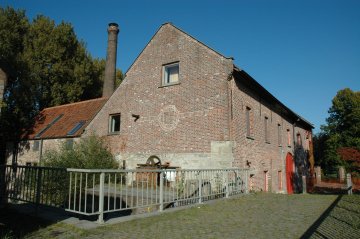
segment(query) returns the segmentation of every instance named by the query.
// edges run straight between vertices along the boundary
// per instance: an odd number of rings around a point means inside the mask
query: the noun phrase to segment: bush
[[[52,167],[72,168],[93,169],[107,169],[118,168],[118,164],[109,150],[103,138],[93,135],[91,135],[85,138],[81,138],[79,142],[75,143],[73,147],[70,150],[64,141],[59,150],[53,150],[47,151],[44,155],[44,165]]]

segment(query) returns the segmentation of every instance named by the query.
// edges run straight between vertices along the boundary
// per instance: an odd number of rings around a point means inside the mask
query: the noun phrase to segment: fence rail
[[[65,201],[64,193],[67,186],[68,173],[65,168],[40,167],[24,166],[2,165],[0,168],[0,187],[2,196],[8,199],[32,203],[39,205],[39,204],[60,207],[64,207]]]
[[[145,169],[129,170],[71,169],[23,166],[7,166],[0,171],[5,173],[0,179],[0,186],[5,197],[9,199],[53,206],[62,207],[67,211],[84,215],[98,215],[98,221],[102,224],[105,213],[116,212],[122,215],[147,212],[158,210],[161,211],[169,207],[175,207],[192,204],[214,199],[248,192],[248,170],[235,168],[227,169],[204,169],[192,170],[178,169],[174,170],[166,169]]]

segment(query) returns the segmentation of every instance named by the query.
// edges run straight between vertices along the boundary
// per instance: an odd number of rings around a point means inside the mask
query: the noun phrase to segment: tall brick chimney
[[[105,75],[104,79],[103,92],[102,96],[105,97],[109,98],[111,96],[115,89],[116,68],[116,64],[117,42],[117,38],[119,31],[118,24],[114,23],[110,23],[108,27],[108,40],[107,53],[105,69]]]

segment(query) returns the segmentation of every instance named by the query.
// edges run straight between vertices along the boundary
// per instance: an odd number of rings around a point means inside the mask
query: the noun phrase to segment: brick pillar
[[[339,177],[340,182],[345,182],[345,170],[343,166],[341,167],[339,167],[339,175],[338,173]]]
[[[116,67],[116,63],[117,43],[117,39],[119,31],[118,24],[114,23],[110,23],[108,29],[108,38],[107,53],[105,69],[104,83],[103,88],[103,92],[102,96],[107,98],[111,96],[115,89]]]

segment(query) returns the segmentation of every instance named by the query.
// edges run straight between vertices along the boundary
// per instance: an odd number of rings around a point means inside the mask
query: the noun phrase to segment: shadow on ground
[[[360,197],[357,195],[339,195],[336,199],[312,225],[308,229],[301,237],[302,239],[309,238],[358,238],[360,234]]]
[[[51,225],[64,220],[77,218],[79,221],[84,220],[88,222],[96,222],[98,218],[97,215],[91,216],[75,215],[75,214],[64,211],[64,209],[45,206],[39,206],[37,209],[33,204],[27,203],[23,203],[21,204],[7,204],[2,208],[0,210],[0,238],[22,238],[42,228],[45,228]],[[104,221],[114,218],[131,215],[133,210],[125,210],[120,212],[115,212],[104,214]],[[55,237],[57,235],[51,235]]]
[[[3,208],[1,208],[0,219],[0,238],[22,238],[28,234],[38,230],[38,229],[46,227],[54,223],[53,221],[41,218],[35,215],[35,212],[31,214],[20,213],[15,209],[7,205]]]

